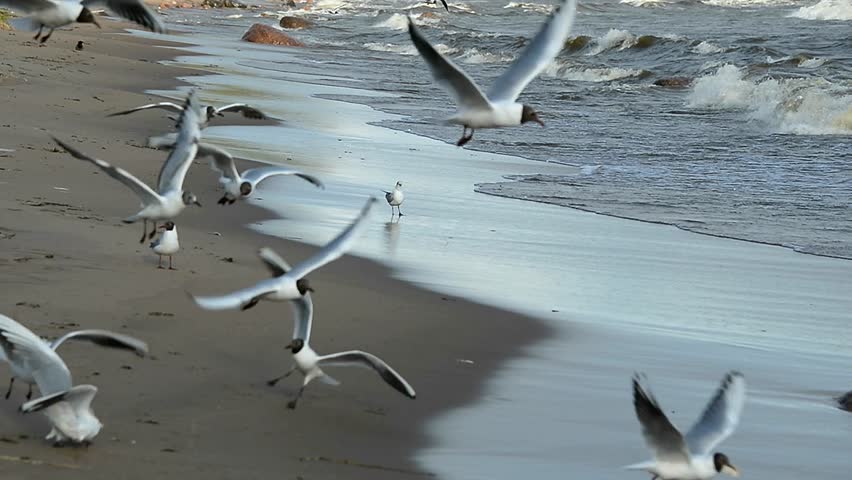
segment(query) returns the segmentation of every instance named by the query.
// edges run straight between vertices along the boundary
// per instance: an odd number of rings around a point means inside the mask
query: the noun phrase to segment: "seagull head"
[[[167,230],[171,231],[175,228],[175,224],[171,221],[167,221],[167,222],[159,226],[158,228],[163,230]]]
[[[713,458],[714,460],[714,465],[717,472],[727,474],[731,476],[738,477],[739,473],[735,467],[729,463],[729,459],[725,454],[721,453],[715,453]]]
[[[398,181],[395,186],[397,188],[402,188],[403,185],[401,181]]]
[[[285,348],[285,349],[289,349],[294,354],[298,353],[304,346],[305,342],[301,339],[297,338],[291,341]]]
[[[184,205],[195,205],[201,207],[201,205],[197,198],[193,193],[189,192],[184,192],[182,197]]]
[[[522,108],[521,124],[532,121],[537,123],[544,127],[543,121],[539,118],[537,113],[531,106],[524,104]]]
[[[314,290],[311,286],[307,278],[303,278],[296,281],[297,289],[302,296],[306,295],[309,292],[314,292]]]
[[[212,106],[207,106],[205,110],[205,111],[208,121],[212,119],[212,118],[216,116],[216,109]]]
[[[101,28],[100,24],[97,21],[92,11],[85,7],[83,7],[81,11],[76,20],[76,22],[81,23],[91,23],[95,24],[99,28]]]
[[[240,192],[242,196],[246,196],[250,195],[253,189],[252,184],[249,182],[242,182],[239,187]]]

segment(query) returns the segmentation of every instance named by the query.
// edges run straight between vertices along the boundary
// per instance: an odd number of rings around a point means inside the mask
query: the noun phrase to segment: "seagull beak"
[[[729,464],[727,464],[722,466],[721,473],[724,473],[734,477],[739,477],[739,471],[733,466]]]
[[[168,228],[164,225],[161,225],[156,228],[159,230],[165,230]]]
[[[537,117],[536,118],[535,116],[534,121],[543,127],[545,126],[544,122]]]
[[[100,29],[102,28],[98,21],[93,17],[92,18],[92,23],[96,25],[96,27]]]
[[[310,292],[315,292],[315,290],[311,287],[307,287],[306,290]]]
[[[196,200],[197,201],[192,202],[195,203],[193,204],[200,207],[202,206],[200,202]]]
[[[293,348],[294,346],[295,341],[291,341],[288,345],[284,346],[286,347],[284,348],[288,350]]]

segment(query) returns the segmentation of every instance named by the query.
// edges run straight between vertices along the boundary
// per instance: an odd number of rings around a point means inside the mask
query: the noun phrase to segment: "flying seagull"
[[[291,301],[294,313],[294,321],[293,340],[285,348],[291,350],[295,364],[288,372],[267,382],[268,386],[273,386],[297,370],[304,376],[301,387],[296,395],[288,404],[288,408],[295,409],[298,401],[301,397],[306,386],[314,379],[319,379],[331,385],[336,385],[340,383],[326,374],[320,367],[361,367],[374,370],[387,384],[404,395],[413,399],[417,397],[414,390],[403,377],[381,359],[369,353],[357,350],[348,351],[320,356],[309,346],[309,341],[313,315],[313,306],[310,292],[302,297]]]
[[[187,172],[196,154],[201,134],[198,120],[200,113],[196,96],[194,91],[189,94],[178,124],[177,147],[172,150],[160,170],[156,191],[128,172],[99,159],[86,155],[54,137],[54,141],[75,158],[93,163],[108,175],[122,183],[139,196],[143,208],[137,213],[123,220],[126,223],[133,223],[141,219],[144,220],[143,233],[140,243],[145,241],[146,235],[150,239],[156,234],[158,221],[174,219],[189,204],[201,206],[194,194],[183,190],[183,183]],[[149,220],[153,221],[154,227],[148,236],[147,225]]]
[[[385,198],[387,202],[392,208],[392,218],[394,213],[394,207],[396,207],[399,213],[399,217],[403,216],[399,207],[403,203],[404,199],[404,195],[402,191],[402,182],[398,181],[394,187],[393,191],[383,191],[385,194]]]
[[[709,403],[701,417],[684,437],[669,420],[648,388],[642,385],[642,378],[637,374],[633,380],[634,406],[647,444],[654,453],[654,460],[624,467],[628,469],[645,470],[653,475],[653,480],[708,480],[720,472],[739,477],[739,472],[729,461],[727,455],[712,451],[736,429],[745,403],[746,393],[746,384],[744,376],[740,372],[732,371],[726,375],[714,397]]]
[[[176,225],[172,221],[168,221],[158,228],[162,230],[161,236],[149,244],[150,248],[159,256],[158,263],[158,268],[162,270],[162,258],[165,254],[169,259],[169,270],[175,270],[173,267],[173,255],[179,251],[179,243]]]
[[[294,176],[304,179],[319,188],[324,188],[323,183],[317,178],[294,169],[281,166],[258,167],[245,170],[241,175],[235,165],[233,156],[225,150],[211,144],[199,143],[197,157],[211,157],[211,168],[221,174],[219,181],[225,191],[223,196],[217,203],[221,205],[232,204],[237,200],[248,198],[254,191],[260,182],[272,176]],[[168,136],[155,138],[149,140],[149,146],[157,148],[173,148],[174,140]]]
[[[259,282],[253,286],[221,296],[192,297],[196,304],[207,310],[248,309],[254,306],[261,300],[282,301],[300,299],[313,290],[305,276],[342,256],[350,249],[356,236],[363,228],[369,212],[376,199],[371,197],[366,203],[356,219],[334,239],[312,256],[293,268],[270,248],[264,248],[259,251],[259,256],[272,273],[273,277]]]
[[[205,116],[200,119],[202,128],[204,128],[210,120],[217,116],[224,116],[223,114],[229,112],[234,112],[241,113],[245,118],[257,120],[263,120],[268,119],[268,116],[258,109],[246,104],[240,103],[234,103],[219,108],[208,105],[201,108],[205,112]],[[144,105],[131,109],[115,113],[108,115],[108,117],[125,115],[144,110],[151,109],[163,109],[179,113],[183,111],[184,106],[171,102],[160,102],[156,103]]]
[[[544,125],[533,108],[525,104],[517,103],[517,99],[524,89],[543,69],[547,67],[562,49],[568,37],[575,16],[576,0],[564,0],[559,11],[548,19],[540,31],[521,55],[502,76],[497,79],[486,95],[474,81],[450,60],[438,52],[424,37],[409,16],[409,33],[416,48],[428,65],[436,82],[448,91],[457,104],[457,112],[447,119],[447,123],[463,125],[463,134],[457,145],[462,146],[471,140],[475,129],[517,126],[530,121]],[[472,131],[467,134],[468,127]]]
[[[45,439],[61,444],[66,442],[87,443],[98,434],[102,425],[91,409],[91,403],[97,391],[97,387],[90,385],[73,386],[70,371],[62,359],[56,354],[55,349],[64,341],[71,338],[88,340],[103,345],[129,349],[142,354],[147,353],[147,344],[134,338],[99,330],[84,330],[70,333],[51,343],[47,343],[21,324],[8,317],[0,315],[0,350],[5,360],[10,363],[13,374],[22,380],[39,385],[41,397],[25,403],[19,408],[24,414],[44,410],[53,427]]]
[[[31,16],[14,21],[16,27],[29,30],[39,30],[34,39],[38,40],[44,28],[49,28],[49,32],[40,39],[41,43],[46,42],[56,28],[62,27],[74,23],[92,23],[101,28],[92,10],[104,6],[119,16],[136,23],[154,32],[165,33],[166,29],[161,19],[141,0],[85,0],[81,1],[71,0],[0,0],[0,6],[25,13]]]

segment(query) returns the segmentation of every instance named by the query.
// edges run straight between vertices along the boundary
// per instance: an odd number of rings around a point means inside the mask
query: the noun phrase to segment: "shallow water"
[[[246,100],[285,120],[279,127],[210,127],[204,136],[245,156],[304,168],[327,181],[324,193],[290,178],[261,188],[257,201],[282,213],[284,219],[262,222],[261,231],[313,243],[325,242],[353,217],[364,198],[403,180],[407,194],[401,221],[377,213],[354,252],[389,263],[400,277],[430,288],[530,313],[545,319],[556,328],[555,337],[512,362],[491,381],[481,402],[448,414],[429,427],[436,445],[419,456],[425,468],[445,478],[513,478],[530,472],[542,477],[591,475],[595,478],[645,478],[617,468],[646,457],[630,404],[629,379],[635,369],[646,371],[677,424],[688,427],[727,369],[741,369],[750,380],[750,398],[742,428],[724,447],[749,478],[847,478],[849,417],[830,406],[831,397],[847,389],[852,301],[852,262],[799,254],[788,249],[697,235],[671,227],[606,217],[553,205],[525,202],[477,193],[475,189],[495,188],[508,174],[520,178],[502,189],[524,188],[524,195],[560,196],[559,183],[607,174],[608,167],[586,162],[564,165],[562,156],[579,155],[578,145],[609,153],[630,178],[573,188],[612,208],[628,200],[642,206],[643,215],[685,216],[711,226],[732,224],[743,231],[766,233],[750,199],[752,185],[724,190],[711,162],[725,155],[726,176],[747,178],[725,138],[745,134],[761,145],[735,147],[752,155],[767,155],[770,142],[778,159],[807,142],[807,152],[845,148],[841,137],[773,133],[761,128],[742,111],[688,107],[697,90],[663,91],[645,85],[650,77],[614,85],[578,86],[544,78],[532,91],[539,105],[547,103],[551,80],[571,91],[571,113],[548,112],[549,127],[478,133],[473,146],[516,153],[554,152],[547,163],[460,149],[443,142],[375,125],[391,125],[451,141],[459,132],[410,119],[443,115],[446,103],[423,75],[406,85],[404,78],[423,68],[412,55],[393,57],[395,72],[379,86],[375,78],[387,75],[387,54],[354,48],[363,37],[397,38],[400,51],[407,46],[391,12],[372,16],[358,9],[317,21],[324,26],[299,35],[317,42],[330,35],[351,35],[347,49],[335,44],[303,50],[284,50],[243,44],[209,34],[209,24],[197,28],[202,46],[191,50],[213,56],[184,58],[180,61],[227,74],[188,79],[203,86],[203,101]],[[625,111],[654,124],[685,128],[673,120],[682,117],[725,129],[713,143],[694,135],[692,150],[683,150],[684,131],[666,133],[629,121]],[[786,184],[809,181],[798,171],[810,162],[832,162],[814,154],[813,160],[798,158],[799,167],[753,163],[747,168]],[[649,21],[661,9],[608,4],[583,7],[580,18],[630,17],[632,11]],[[798,11],[798,4],[719,11],[731,21],[766,8],[769,16]],[[678,166],[692,181],[720,194],[713,197],[667,173],[676,165],[673,152],[696,157]],[[823,222],[841,228],[849,222],[848,201],[829,223],[827,209],[799,221]],[[665,182],[666,211],[652,197],[639,203],[636,190],[655,190],[656,182]],[[756,215],[750,224],[725,212],[731,195],[740,195],[737,211]],[[497,15],[535,16],[542,7],[528,6],[495,11]],[[657,113],[673,103],[686,113],[652,114],[639,101],[656,102]],[[355,35],[346,22],[391,23]],[[718,7],[689,3],[664,7],[715,12]],[[246,26],[229,18],[222,29],[238,36]],[[806,236],[809,242],[841,237],[820,231]],[[653,148],[653,155],[635,164],[634,151]],[[384,113],[367,106],[331,100],[345,98],[398,113]],[[769,222],[779,232],[797,220]],[[569,139],[563,144],[546,139],[547,131]],[[739,75],[726,68],[707,75]],[[825,173],[821,164],[813,166],[813,178]],[[355,62],[356,49],[369,57]],[[833,173],[849,171],[839,163]]]

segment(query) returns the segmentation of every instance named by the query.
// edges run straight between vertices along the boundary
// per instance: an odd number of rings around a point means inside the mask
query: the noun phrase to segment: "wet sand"
[[[293,377],[270,389],[264,381],[290,368],[289,353],[283,349],[293,331],[288,305],[263,302],[249,312],[208,313],[194,306],[185,292],[214,294],[253,283],[267,274],[254,252],[268,244],[293,263],[309,255],[315,248],[255,234],[242,226],[274,215],[246,204],[220,208],[215,176],[201,161],[191,168],[187,183],[205,206],[187,209],[177,220],[182,250],[175,258],[176,271],[158,270],[156,255],[138,242],[141,226],[121,224],[121,219],[136,211],[138,203],[125,187],[54,147],[45,130],[92,154],[119,165],[146,180],[153,180],[165,155],[144,147],[145,138],[171,126],[165,114],[150,112],[119,118],[105,118],[107,113],[158,99],[138,92],[177,85],[176,77],[203,73],[156,64],[177,53],[122,34],[111,21],[102,32],[85,26],[56,32],[45,47],[38,47],[27,32],[3,32],[4,71],[0,81],[5,100],[0,127],[0,148],[16,151],[0,154],[0,274],[2,311],[44,337],[57,337],[70,328],[110,328],[149,341],[152,356],[143,360],[128,354],[71,342],[60,350],[77,383],[94,383],[100,390],[92,406],[105,426],[90,448],[53,448],[42,437],[50,430],[44,416],[18,414],[26,388],[18,384],[10,400],[0,403],[0,474],[21,480],[58,474],[65,478],[351,478],[400,478],[430,475],[417,469],[411,456],[430,441],[421,427],[433,415],[476,399],[486,378],[505,361],[548,333],[546,328],[534,320],[417,288],[390,278],[387,270],[369,261],[346,257],[311,276],[316,308],[312,344],[320,353],[360,348],[382,357],[407,378],[419,394],[413,402],[393,391],[368,370],[335,370],[340,387],[311,384],[296,412],[285,408],[301,381]],[[86,43],[82,53],[72,49],[79,39]]]

